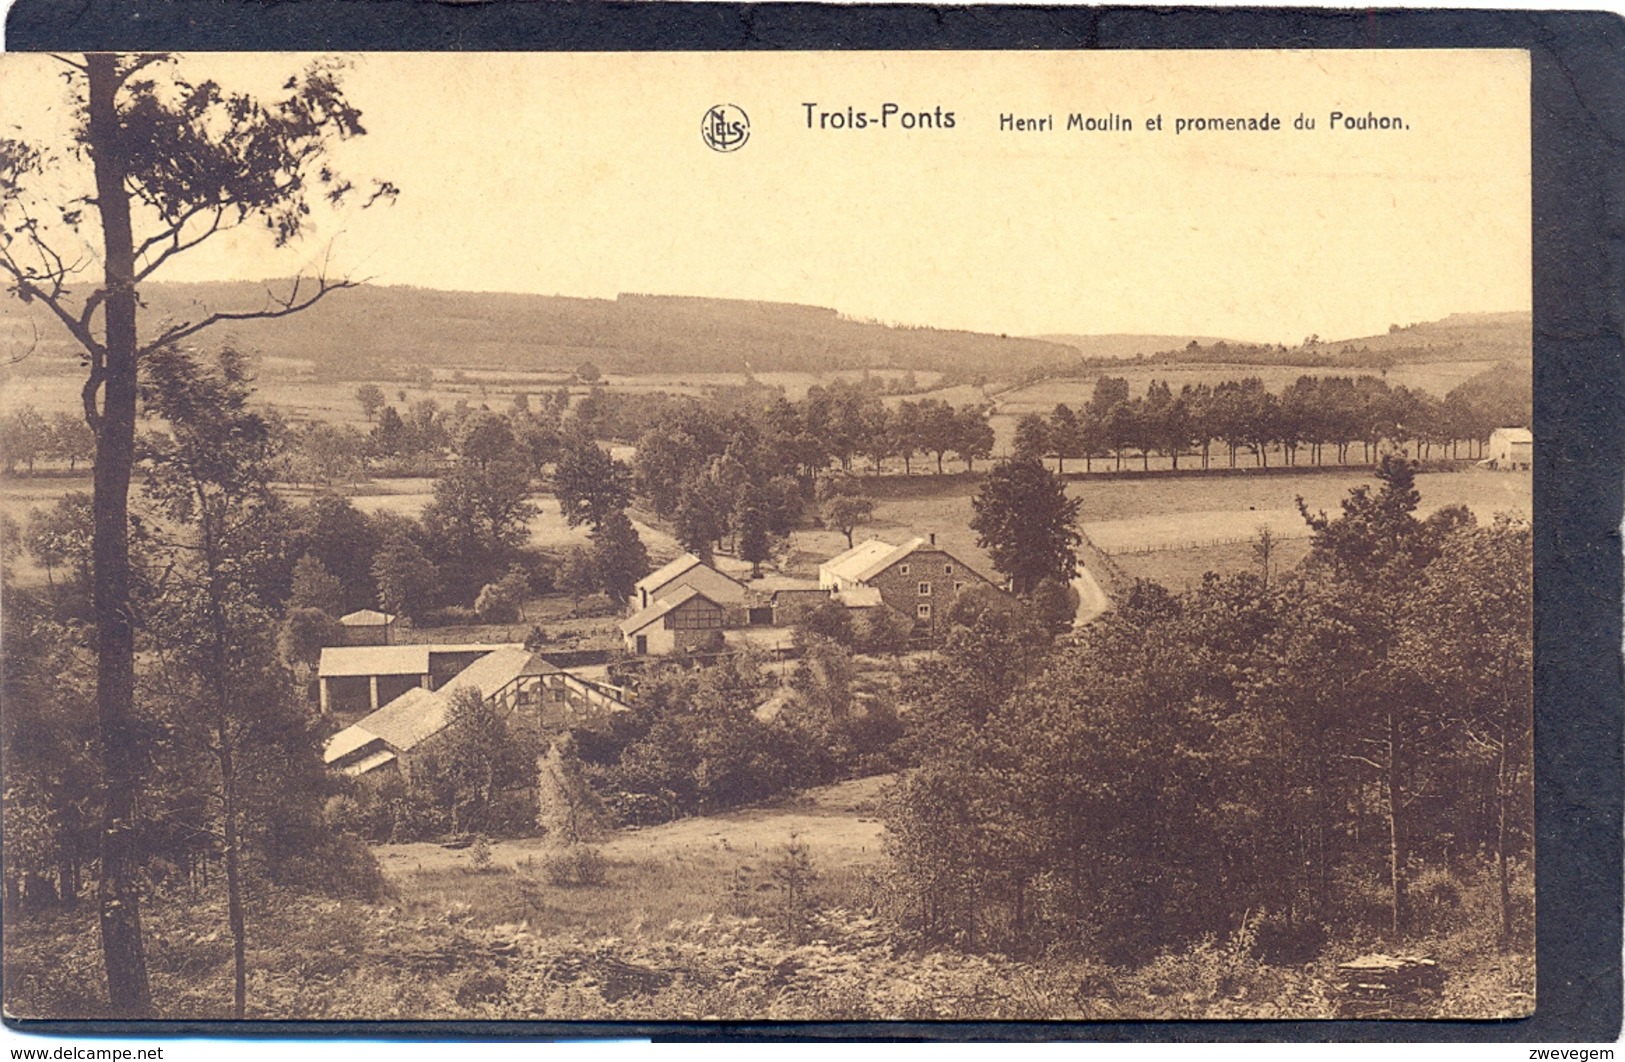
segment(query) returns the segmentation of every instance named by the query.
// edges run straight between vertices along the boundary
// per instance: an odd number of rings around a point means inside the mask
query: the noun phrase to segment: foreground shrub
[[[325,836],[318,845],[303,853],[286,857],[277,863],[274,880],[281,885],[334,897],[358,899],[371,902],[383,899],[390,894],[391,888],[370,848],[360,838],[348,833],[333,833]]]
[[[542,870],[551,884],[562,887],[589,887],[602,885],[607,877],[607,861],[597,846],[577,843],[550,849],[542,857]]]

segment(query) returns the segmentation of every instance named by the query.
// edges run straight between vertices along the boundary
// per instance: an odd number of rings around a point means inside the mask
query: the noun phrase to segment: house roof
[[[1533,442],[1533,434],[1528,428],[1497,428],[1492,434],[1501,436],[1512,442]]]
[[[423,675],[429,673],[430,646],[426,645],[390,646],[323,647],[317,672],[321,678],[384,675]]]
[[[621,622],[620,627],[623,635],[630,635],[645,628],[680,606],[698,598],[719,609],[723,607],[701,591],[686,585],[677,593],[659,599]]]
[[[699,558],[691,553],[685,553],[646,576],[635,584],[635,590],[653,592],[657,590],[695,567],[704,564]]]
[[[897,547],[878,539],[871,539],[833,558],[822,565],[821,570],[848,582],[865,582],[904,559],[916,550],[929,544],[926,538],[917,536]]]
[[[748,592],[747,587],[715,566],[700,560],[692,554],[685,554],[646,576],[634,586],[638,595],[663,596],[673,588],[684,585],[704,586],[710,599],[719,604],[737,603],[744,600]]]
[[[373,609],[361,609],[340,617],[339,622],[346,626],[382,626],[396,622],[396,616]]]

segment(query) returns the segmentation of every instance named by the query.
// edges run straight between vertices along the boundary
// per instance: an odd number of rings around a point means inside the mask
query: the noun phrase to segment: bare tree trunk
[[[233,940],[234,980],[234,1017],[239,1020],[244,1019],[246,1004],[246,928],[241,885],[240,838],[233,757],[227,735],[227,721],[222,719],[218,722],[220,741],[218,755],[222,784],[224,850],[228,895],[228,921]]]
[[[1512,932],[1511,906],[1507,852],[1507,788],[1506,784],[1508,749],[1507,736],[1503,733],[1497,757],[1496,789],[1497,809],[1496,834],[1496,854],[1501,923],[1500,931],[1503,944],[1510,940]]]
[[[1391,887],[1391,931],[1397,940],[1405,923],[1405,859],[1401,823],[1399,743],[1400,731],[1398,716],[1390,711],[1388,715],[1388,741],[1385,778],[1388,798],[1389,856]]]
[[[128,493],[133,463],[137,383],[136,360],[137,344],[133,238],[126,181],[125,147],[115,102],[119,81],[115,54],[99,53],[86,56],[88,90],[87,119],[104,246],[105,330],[103,365],[94,367],[85,387],[87,416],[96,435],[93,498],[93,597],[97,619],[97,710],[102,749],[104,810],[98,890],[100,934],[112,1015],[139,1019],[153,1014],[144,952],[136,877],[141,862],[135,826],[139,763],[133,730],[134,655],[128,536]],[[97,385],[103,393],[97,410]]]

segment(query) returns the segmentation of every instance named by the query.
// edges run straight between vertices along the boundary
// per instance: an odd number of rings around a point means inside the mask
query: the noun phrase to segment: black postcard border
[[[1614,1041],[1621,1031],[1622,768],[1621,545],[1625,388],[1625,20],[1610,12],[1443,10],[865,5],[387,0],[17,0],[7,17],[6,46],[13,51],[75,50],[556,51],[1376,48],[1520,48],[1532,54],[1535,427],[1541,442],[1534,469],[1536,655],[1537,1011],[1530,1019],[1496,1022],[901,1022],[897,1023],[437,1022],[95,1022],[4,1019],[19,1032],[84,1035],[223,1036],[237,1038],[530,1040],[651,1037],[665,1041],[876,1040],[1255,1042],[1396,1041],[1505,1041],[1559,1043]]]

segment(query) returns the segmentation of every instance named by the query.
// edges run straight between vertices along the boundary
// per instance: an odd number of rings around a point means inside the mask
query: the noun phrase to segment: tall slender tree
[[[137,878],[141,859],[135,822],[141,753],[133,723],[134,645],[127,497],[134,459],[138,366],[144,357],[224,321],[271,319],[298,313],[351,281],[325,275],[297,278],[256,309],[218,309],[168,322],[143,335],[138,326],[139,287],[179,256],[243,224],[263,225],[279,246],[301,237],[315,197],[339,205],[357,190],[326,162],[334,142],[363,134],[359,111],[344,98],[338,66],[317,62],[284,84],[282,97],[268,102],[225,90],[213,80],[189,81],[171,56],[92,53],[79,60],[62,59],[79,117],[67,151],[58,153],[17,139],[0,138],[0,271],[20,300],[41,304],[83,350],[89,371],[81,393],[85,419],[96,435],[94,470],[94,598],[97,617],[97,703],[105,794],[99,884],[100,932],[112,1014],[139,1018],[153,1012],[143,947]],[[70,251],[100,238],[101,278],[85,277],[86,259]],[[368,204],[394,195],[393,184],[375,184]],[[84,190],[64,201],[57,189],[78,182]]]

